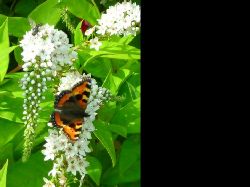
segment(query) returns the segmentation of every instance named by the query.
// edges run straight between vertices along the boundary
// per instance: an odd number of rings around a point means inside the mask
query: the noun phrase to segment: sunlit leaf
[[[97,19],[100,18],[100,13],[98,8],[95,4],[94,0],[63,0],[62,3],[62,4],[66,6],[69,11],[76,16],[85,20],[86,20],[92,24],[90,25],[94,25],[97,23]]]
[[[38,6],[30,13],[28,17],[35,21],[38,25],[39,23],[46,24],[46,23],[49,24],[54,25],[60,20],[61,10],[57,7],[56,6],[58,2],[58,0],[48,0]]]
[[[102,171],[102,166],[99,160],[94,157],[90,156],[88,156],[86,160],[88,161],[90,165],[87,168],[87,173],[95,183],[99,186],[100,184],[100,179]]]
[[[7,160],[3,167],[0,171],[0,187],[6,187],[6,180],[7,172],[8,164],[8,160]]]
[[[111,132],[105,127],[105,123],[96,120],[94,123],[96,128],[96,130],[94,132],[95,136],[98,138],[109,154],[112,161],[112,165],[115,166],[116,160],[116,156],[113,141]]]

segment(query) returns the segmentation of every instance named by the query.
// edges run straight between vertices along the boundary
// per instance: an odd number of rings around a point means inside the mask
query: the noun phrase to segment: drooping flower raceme
[[[39,105],[41,101],[41,99],[45,99],[44,93],[47,89],[47,82],[53,80],[54,77],[66,67],[72,65],[72,59],[75,59],[77,57],[77,53],[71,50],[72,44],[69,44],[69,40],[66,34],[63,32],[54,28],[55,27],[47,25],[39,26],[35,27],[25,34],[20,42],[20,46],[22,47],[23,51],[21,54],[24,63],[22,67],[26,72],[21,80],[21,87],[24,91],[23,118],[26,128],[24,132],[24,142],[23,161],[27,160],[30,154],[32,148],[36,126],[37,126],[38,113],[40,109]]]
[[[45,156],[45,160],[53,160],[53,169],[47,174],[51,177],[50,181],[57,186],[64,185],[68,182],[68,176],[76,176],[78,172],[81,176],[80,183],[81,184],[87,172],[86,168],[89,164],[86,160],[86,155],[91,152],[91,148],[89,145],[91,137],[91,134],[95,129],[93,122],[97,113],[96,113],[104,101],[108,101],[110,98],[110,93],[107,89],[100,87],[96,84],[96,80],[85,74],[81,75],[77,72],[69,72],[63,77],[62,77],[59,85],[57,94],[65,90],[70,90],[74,85],[83,80],[87,79],[91,79],[91,89],[90,94],[85,112],[90,116],[84,117],[84,121],[81,133],[78,140],[72,142],[65,134],[61,128],[54,127],[54,128],[49,130],[49,136],[45,138],[46,142],[44,146],[46,148],[42,152]],[[48,123],[49,126],[52,127],[52,123]]]

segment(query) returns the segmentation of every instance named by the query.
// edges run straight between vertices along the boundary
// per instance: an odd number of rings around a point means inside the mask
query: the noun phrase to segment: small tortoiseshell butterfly
[[[58,95],[56,97],[54,105],[55,110],[54,111],[51,116],[51,120],[53,124],[54,125],[58,127],[63,128],[63,130],[72,141],[76,141],[79,137],[80,132],[81,134],[81,129],[84,122],[84,117],[88,117],[89,116],[85,111],[90,93],[91,85],[91,79],[87,79],[80,82],[73,86],[72,90],[67,90],[63,91]]]

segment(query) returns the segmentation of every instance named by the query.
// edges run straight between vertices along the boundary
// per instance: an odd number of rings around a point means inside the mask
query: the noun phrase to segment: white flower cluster
[[[25,34],[23,38],[20,42],[20,46],[22,47],[23,51],[21,54],[24,62],[23,66],[23,70],[27,72],[21,80],[21,87],[24,91],[23,118],[26,128],[24,132],[24,142],[23,161],[27,160],[30,154],[35,134],[35,129],[37,125],[38,113],[40,109],[39,105],[42,99],[46,98],[42,95],[47,89],[47,82],[53,80],[54,76],[65,67],[72,64],[72,59],[77,58],[77,53],[71,50],[72,45],[69,44],[69,40],[64,32],[57,30],[53,26],[46,25],[33,27],[30,31]]]
[[[65,162],[66,160],[67,164],[67,172],[71,172],[75,176],[77,171],[79,172],[82,177],[86,174],[86,170],[85,168],[89,165],[84,156],[91,151],[89,147],[88,148],[89,140],[89,139],[91,139],[90,129],[86,130],[86,127],[82,127],[85,128],[79,138],[75,143],[72,143],[62,130],[52,129],[49,130],[49,135],[46,139],[45,137],[46,143],[44,146],[45,148],[42,152],[45,156],[45,161],[47,160],[51,160],[55,161],[53,167],[53,168],[49,173],[52,177],[56,177],[57,175],[61,175],[63,171],[61,169]],[[87,126],[86,121],[85,122],[84,126]],[[94,127],[90,128],[94,129]]]
[[[72,59],[77,58],[77,53],[71,50],[72,44],[69,44],[69,40],[67,36],[64,32],[54,28],[54,27],[47,24],[42,26],[37,26],[25,34],[23,38],[20,42],[20,46],[23,48],[23,52],[21,54],[23,58],[24,63],[22,67],[25,72],[31,69],[47,68],[52,70],[54,72],[58,70],[61,70],[63,66],[72,64]]]
[[[106,13],[103,13],[100,19],[98,19],[98,24],[96,27],[97,30],[96,33],[102,35],[130,35],[128,34],[136,35],[137,31],[139,31],[140,27],[140,6],[135,3],[128,2],[124,1],[125,2],[115,4],[114,6],[110,6],[106,11]]]
[[[49,136],[45,138],[46,142],[44,146],[46,148],[42,152],[45,156],[45,160],[50,160],[54,161],[53,168],[49,173],[53,179],[57,178],[60,181],[61,176],[65,176],[65,173],[68,172],[76,176],[78,171],[81,176],[80,184],[82,181],[86,173],[86,168],[89,164],[86,160],[86,154],[92,151],[89,145],[91,137],[91,134],[95,129],[93,122],[97,113],[96,112],[99,108],[103,101],[110,99],[110,94],[108,90],[102,87],[98,87],[95,80],[89,75],[81,75],[77,72],[70,72],[66,74],[66,76],[61,78],[60,84],[58,88],[58,93],[64,90],[70,90],[74,85],[82,80],[91,78],[91,90],[86,110],[85,111],[89,116],[84,118],[84,122],[81,133],[78,140],[73,143],[70,139],[66,136],[61,128],[55,128],[49,130]],[[47,124],[51,127],[52,125],[51,123]]]
[[[135,36],[140,29],[140,6],[135,3],[128,2],[124,1],[123,3],[118,3],[114,6],[110,6],[106,11],[106,13],[103,13],[100,19],[98,19],[98,24],[91,28],[85,31],[85,35],[89,38],[92,35],[96,36],[95,37],[89,40],[90,46],[90,48],[93,48],[98,51],[102,43],[96,35],[106,36],[117,35],[133,35]],[[103,1],[104,4],[107,1]]]

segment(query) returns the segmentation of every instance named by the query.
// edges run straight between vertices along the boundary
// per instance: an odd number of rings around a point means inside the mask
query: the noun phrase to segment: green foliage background
[[[37,23],[48,23],[67,33],[71,41],[74,45],[78,45],[85,39],[80,30],[80,18],[88,21],[93,25],[97,23],[96,21],[104,10],[110,5],[114,5],[118,1],[114,0],[108,0],[105,6],[101,5],[99,1],[89,0],[64,0],[60,3],[56,0],[33,0],[0,0],[0,170],[0,187],[35,187],[44,185],[43,177],[47,177],[48,171],[52,170],[52,162],[43,160],[44,158],[41,152],[48,129],[47,124],[50,114],[53,109],[53,103],[54,97],[49,90],[46,94],[46,100],[41,103],[42,110],[40,114],[39,125],[36,134],[36,138],[30,159],[25,163],[21,163],[24,125],[22,119],[22,108],[23,100],[22,91],[18,83],[23,75],[23,71],[15,68],[22,65],[21,53],[22,51],[18,44],[25,32],[31,29],[27,18],[31,18]],[[109,41],[104,41],[99,51],[88,49],[79,52],[78,60],[75,63],[75,67],[81,72],[91,73],[93,77],[97,80],[99,85],[110,89],[113,94],[118,96],[122,96],[124,100],[117,102],[110,102],[106,104],[99,110],[97,119],[94,124],[96,128],[91,144],[93,150],[86,159],[91,163],[88,168],[88,174],[85,186],[122,187],[136,187],[140,186],[140,34],[135,37],[131,36],[125,37],[111,37]],[[68,8],[72,23],[75,23],[75,31],[72,33],[66,28],[65,23],[61,21],[61,14],[64,7]],[[141,3],[138,0],[133,2]]]

